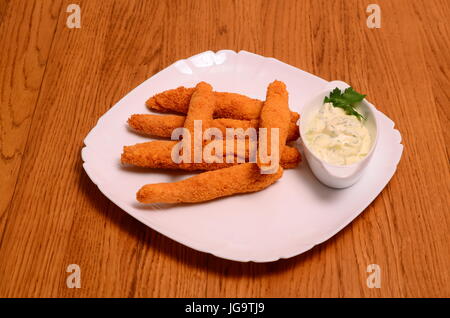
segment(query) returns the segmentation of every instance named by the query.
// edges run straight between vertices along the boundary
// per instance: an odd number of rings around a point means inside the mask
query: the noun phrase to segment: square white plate
[[[283,178],[265,190],[256,193],[233,196],[199,204],[141,206],[135,199],[136,192],[143,184],[176,181],[190,174],[177,172],[121,167],[120,158],[123,146],[151,140],[134,133],[127,128],[126,121],[131,114],[149,113],[144,102],[154,94],[180,86],[193,87],[199,81],[209,82],[215,90],[240,93],[263,100],[267,85],[275,79],[285,81],[289,92],[289,105],[292,110],[301,113],[302,105],[329,82],[272,58],[268,58],[243,51],[238,53],[228,50],[216,52],[208,51],[176,62],[147,80],[132,91],[100,118],[97,124],[84,140],[85,146],[82,150],[83,166],[90,178],[108,198],[132,216],[153,229],[189,247],[227,259],[238,261],[268,262],[297,255],[330,238],[348,224],[368,206],[388,183],[395,171],[403,150],[400,133],[394,129],[394,123],[381,112],[377,113],[380,128],[378,145],[366,172],[360,180],[350,188],[339,190],[328,188],[315,179],[304,160],[297,169],[285,170]]]

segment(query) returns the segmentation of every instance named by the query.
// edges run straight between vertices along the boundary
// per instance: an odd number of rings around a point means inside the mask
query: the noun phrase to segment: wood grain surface
[[[449,106],[449,2],[445,0],[295,1],[220,1],[127,1],[123,0],[55,1],[46,0],[12,1],[0,0],[0,254],[0,297],[450,297],[450,239]],[[101,194],[83,170],[80,154],[84,138],[100,116],[132,89],[174,61],[208,50],[245,50],[275,58],[329,80],[344,80],[368,95],[375,105],[395,122],[403,137],[404,153],[394,178],[366,211],[332,239],[297,257],[264,264],[231,262],[190,249],[163,236],[130,217]],[[73,2],[81,6],[81,29],[68,29],[66,7]],[[366,8],[372,2],[381,7],[381,29],[368,29]],[[66,285],[68,264],[79,264],[81,269],[81,289],[69,289]],[[373,263],[381,266],[382,288],[368,288],[366,267]]]

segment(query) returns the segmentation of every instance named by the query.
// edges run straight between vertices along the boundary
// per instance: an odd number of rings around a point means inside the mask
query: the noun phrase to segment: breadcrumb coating
[[[227,168],[205,172],[178,182],[150,184],[143,186],[137,193],[136,197],[139,202],[146,203],[194,203],[207,201],[240,193],[246,193],[259,191],[266,188],[282,177],[283,169],[280,167],[277,173],[271,174],[261,175],[258,166],[253,163],[246,163]]]
[[[128,125],[136,131],[142,134],[157,137],[170,138],[174,129],[183,127],[186,116],[180,115],[134,114],[128,119]],[[226,132],[226,128],[241,128],[245,130],[249,128],[259,128],[259,119],[247,120],[239,120],[228,118],[218,118],[213,120],[211,126],[219,129],[225,136]],[[299,128],[297,124],[299,116],[296,112],[292,112],[289,127],[287,141],[292,141],[298,139],[299,135]]]
[[[121,156],[121,162],[124,164],[129,164],[141,167],[167,169],[176,169],[192,171],[199,170],[214,170],[230,166],[234,163],[226,163],[224,157],[221,163],[175,163],[172,159],[171,155],[172,149],[179,141],[171,141],[160,140],[156,141],[152,141],[129,146],[124,146],[122,155]],[[283,168],[288,169],[296,167],[301,160],[301,156],[299,152],[295,147],[285,146],[281,155],[280,164]]]
[[[146,102],[148,108],[164,113],[177,112],[181,115],[132,115],[128,121],[129,126],[140,133],[161,137],[171,137],[173,130],[182,127],[188,129],[193,139],[195,121],[202,120],[202,133],[209,128],[218,128],[222,133],[225,140],[212,140],[205,142],[190,144],[193,155],[214,150],[214,154],[210,159],[221,159],[220,162],[208,162],[202,155],[198,164],[191,156],[191,163],[175,163],[172,157],[172,151],[179,141],[166,140],[152,141],[124,147],[121,157],[122,163],[141,167],[167,169],[195,170],[206,171],[178,182],[150,184],[144,185],[136,194],[137,201],[144,203],[196,203],[241,193],[255,192],[266,188],[282,177],[283,169],[296,167],[302,158],[296,148],[287,146],[285,142],[299,138],[299,130],[297,124],[300,115],[288,109],[288,93],[283,82],[275,81],[267,87],[266,101],[264,102],[235,93],[213,92],[211,85],[202,81],[193,88],[181,87],[156,94]],[[226,128],[265,128],[269,131],[265,138],[252,141],[245,140],[244,155],[238,153],[236,148],[238,141],[234,136],[226,143]],[[275,165],[270,164],[272,170],[267,174],[268,164],[258,159],[257,163],[249,163],[250,145],[255,146],[265,141],[267,145],[268,156],[279,154]],[[275,154],[270,149],[272,140],[277,141]],[[278,140],[271,133],[271,128],[278,128]],[[227,149],[230,140],[235,146],[231,149]],[[239,163],[242,155],[247,163]],[[231,163],[225,159],[234,159]],[[272,163],[276,158],[272,156]]]
[[[214,118],[229,118],[245,120],[257,119],[259,118],[263,102],[257,99],[254,99],[241,94],[224,92],[214,92],[216,99],[216,105],[214,113]],[[173,112],[184,114],[188,112],[190,100],[195,88],[187,88],[182,86],[175,89],[167,90],[157,94],[148,99],[146,104],[149,109],[164,113]]]
[[[262,108],[259,123],[259,128],[267,128],[267,134],[260,133],[260,138],[258,142],[267,144],[267,154],[270,160],[277,160],[280,158],[287,140],[291,116],[288,104],[288,94],[285,83],[279,81],[275,81],[268,85],[266,100]],[[268,171],[276,171],[276,164],[274,167],[273,162],[264,163],[259,156],[258,165],[264,173],[271,173]],[[272,136],[272,128],[278,128],[278,140],[272,140],[275,136]],[[278,148],[272,152],[272,141]]]

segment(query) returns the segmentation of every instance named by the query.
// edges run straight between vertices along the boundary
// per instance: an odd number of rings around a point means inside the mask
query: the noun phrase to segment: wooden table
[[[445,0],[339,1],[99,1],[4,1],[0,1],[0,173],[0,296],[9,297],[370,297],[450,297],[449,129],[449,2]],[[97,119],[134,87],[175,61],[203,51],[221,49],[245,50],[278,59],[329,80],[339,79],[351,83],[359,91],[367,93],[373,103],[393,120],[401,133],[405,149],[396,174],[385,189],[363,214],[332,239],[297,257],[264,264],[230,262],[190,249],[167,238],[139,223],[104,197],[83,171],[80,154],[84,137],[96,123]],[[366,7],[374,2],[381,7],[381,28],[368,29]],[[67,6],[75,2],[81,6],[81,28],[67,28]],[[68,264],[78,264],[81,269],[81,288],[68,289],[66,285]],[[381,288],[367,288],[368,264],[378,264],[381,269]]]

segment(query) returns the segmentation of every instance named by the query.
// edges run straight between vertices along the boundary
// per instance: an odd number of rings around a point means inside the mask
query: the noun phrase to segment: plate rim
[[[393,164],[394,168],[391,174],[378,193],[374,193],[373,197],[369,198],[367,205],[361,209],[357,209],[357,213],[353,213],[340,224],[310,244],[300,244],[288,254],[280,255],[276,257],[262,257],[258,258],[252,257],[247,258],[239,257],[231,257],[222,252],[227,250],[226,246],[218,252],[211,251],[206,247],[202,246],[202,243],[196,244],[198,240],[186,239],[184,236],[169,230],[159,224],[154,224],[151,220],[143,218],[136,214],[127,210],[127,204],[110,193],[102,183],[95,177],[95,173],[88,162],[89,141],[90,137],[95,131],[99,124],[107,113],[136,89],[151,79],[175,64],[181,61],[189,60],[204,54],[217,54],[221,52],[228,52],[237,55],[241,53],[254,55],[280,63],[298,72],[299,71],[324,81],[325,85],[334,81],[327,81],[315,75],[272,57],[267,57],[243,50],[237,52],[233,50],[219,50],[215,52],[210,50],[199,53],[187,58],[178,60],[164,68],[155,74],[145,80],[140,84],[131,90],[103,114],[97,121],[95,125],[86,136],[83,141],[84,145],[81,150],[81,156],[83,163],[83,168],[88,176],[106,198],[112,202],[125,212],[153,230],[181,244],[198,251],[210,254],[223,259],[240,262],[253,262],[258,263],[273,262],[282,259],[290,258],[301,254],[326,241],[338,233],[347,226],[361,214],[373,202],[389,183],[396,171],[402,155],[404,146],[401,142],[402,140],[400,132],[395,127],[395,123],[387,116],[378,110],[376,110],[379,121],[384,121],[391,127],[391,132],[397,136],[398,146],[398,160]]]

